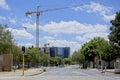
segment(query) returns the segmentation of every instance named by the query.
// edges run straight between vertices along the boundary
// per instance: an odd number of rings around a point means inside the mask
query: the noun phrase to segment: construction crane
[[[25,13],[26,15],[27,16],[32,14],[36,14],[36,48],[39,48],[39,17],[41,13],[51,11],[63,9],[70,8],[79,7],[84,5],[85,4],[81,4],[79,5],[67,6],[65,7],[57,8],[45,10],[39,11],[39,6],[37,6],[37,11],[32,11],[34,12],[30,11],[32,12],[29,11]]]

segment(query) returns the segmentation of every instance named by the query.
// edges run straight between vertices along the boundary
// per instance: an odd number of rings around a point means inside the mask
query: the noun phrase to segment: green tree
[[[17,47],[19,46],[14,45],[13,47],[12,45],[12,51],[11,52],[13,55],[13,62],[19,62],[22,54],[21,52],[21,48]]]
[[[51,65],[52,66],[57,66],[61,64],[62,62],[62,58],[57,56],[55,57],[53,57],[49,58],[49,62]]]
[[[57,56],[55,57],[54,58],[54,64],[57,66],[61,64],[62,62],[62,58]]]
[[[30,48],[32,49],[27,49],[26,52],[26,56],[28,57],[25,58],[25,62],[28,62],[28,66],[30,62],[31,63],[35,66],[35,67],[39,65],[37,64],[41,62],[41,55],[42,55],[40,51],[41,50],[39,50],[36,48]]]
[[[10,31],[7,29],[9,27],[6,25],[0,25],[0,54],[8,54],[12,52],[12,46],[14,45],[13,36],[12,36]]]
[[[84,55],[80,53],[82,52],[78,51],[75,51],[72,56],[72,62],[75,62],[80,65],[83,64],[85,60],[84,59]]]
[[[63,60],[65,64],[69,64],[70,66],[71,62],[71,58],[64,58],[64,60]]]
[[[49,59],[49,64],[52,66],[56,65],[55,64],[54,58],[52,57],[50,58]]]
[[[17,62],[18,64],[20,62],[22,58],[21,49],[17,46],[16,45],[16,44],[10,31],[9,30],[7,25],[1,25],[0,23],[0,54],[13,54],[13,62],[15,66]]]
[[[120,48],[120,11],[118,12],[117,12],[114,20],[111,20],[112,27],[111,25],[110,29],[111,31],[108,37],[112,46],[115,46],[113,45],[118,44],[116,46],[119,48]],[[120,49],[117,49],[116,49],[118,54],[117,55],[119,58],[120,56]]]
[[[49,62],[49,58],[48,54],[44,53],[41,54],[40,62],[44,64],[43,65],[47,66]]]
[[[92,61],[93,62],[94,62],[94,58],[96,57],[100,58],[100,57],[104,60],[108,62],[108,63],[116,58],[116,56],[113,48],[109,43],[108,41],[100,37],[95,37],[95,38],[88,42],[83,45],[80,51],[81,51],[81,52],[85,57],[85,62],[88,63]]]
[[[95,55],[94,50],[94,48],[95,50],[94,45],[93,46],[91,42],[87,42],[89,43],[85,43],[82,47],[80,51],[84,56],[85,60],[86,61],[91,62],[89,61],[94,61]]]

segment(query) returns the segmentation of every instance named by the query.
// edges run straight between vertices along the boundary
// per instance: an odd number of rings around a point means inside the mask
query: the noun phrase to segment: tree
[[[53,66],[57,66],[61,64],[62,62],[62,58],[57,56],[56,57],[52,57],[49,59],[49,63]]]
[[[82,47],[80,51],[84,56],[85,60],[85,61],[89,62],[94,61],[95,55],[95,51],[94,53],[95,49],[95,48],[92,42],[93,41],[86,43],[82,46]]]
[[[117,47],[120,48],[120,11],[118,12],[117,12],[114,20],[111,20],[111,22],[112,26],[110,28],[111,32],[108,37],[112,46],[115,46],[113,45],[117,44]],[[118,54],[116,55],[120,57],[120,49],[116,49]]]
[[[0,23],[0,54],[12,54],[13,56],[13,65],[18,65],[15,63],[19,63],[22,59],[21,49],[17,46],[13,38],[12,34],[9,30],[7,25],[1,25]]]
[[[78,62],[76,63],[80,65],[84,63],[84,55],[79,51],[75,51],[72,56],[72,62]]]
[[[109,64],[110,62],[110,61],[114,60],[116,57],[115,51],[111,45],[110,45],[108,41],[100,37],[96,37],[94,38],[90,41],[84,44],[80,50],[83,55],[85,56],[85,60],[86,64],[92,61],[93,63],[94,61],[94,59],[95,57],[102,58],[102,60],[104,60],[108,62]]]
[[[55,58],[54,56],[54,61],[56,66],[60,65],[62,62],[62,58],[57,56]]]
[[[94,46],[92,41],[89,42],[85,43],[80,50],[80,52],[83,56],[84,54],[84,59],[83,68],[87,68],[88,63],[90,62],[94,62],[95,54],[95,44]]]
[[[54,58],[52,57],[50,58],[49,59],[49,64],[52,66],[56,65],[55,64]]]
[[[44,53],[41,54],[40,62],[44,64],[43,65],[47,66],[49,61],[49,57],[48,54]]]
[[[13,62],[19,62],[21,58],[21,54],[22,56],[21,50],[18,46],[14,45],[13,47],[12,45],[12,52],[11,52],[13,55]]]
[[[38,63],[41,62],[41,57],[42,59],[41,55],[42,55],[40,51],[36,48],[30,48],[32,49],[27,49],[26,51],[26,55],[27,57],[25,59],[26,63],[27,61],[29,66],[29,63],[31,63],[35,66],[38,66]]]
[[[14,46],[14,45],[13,37],[11,33],[7,28],[9,27],[6,25],[0,25],[0,54],[8,54],[12,52],[12,46]]]
[[[63,60],[65,64],[69,64],[70,66],[71,62],[71,58],[64,58],[64,60]]]

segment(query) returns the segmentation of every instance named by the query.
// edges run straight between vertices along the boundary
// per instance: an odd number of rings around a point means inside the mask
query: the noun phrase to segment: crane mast
[[[39,6],[37,6],[37,11],[35,12],[27,12],[25,13],[26,15],[27,16],[31,14],[36,14],[36,48],[39,48],[39,17],[40,15]]]
[[[39,6],[37,6],[37,10],[36,17],[36,48],[39,48],[39,18],[40,14],[39,10]]]

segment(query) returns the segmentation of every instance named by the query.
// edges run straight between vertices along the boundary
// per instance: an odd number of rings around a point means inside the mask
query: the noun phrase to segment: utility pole
[[[33,14],[36,14],[36,48],[39,48],[39,17],[40,15],[39,6],[37,6],[37,11],[33,12],[28,12],[24,13],[26,14],[26,16]]]

